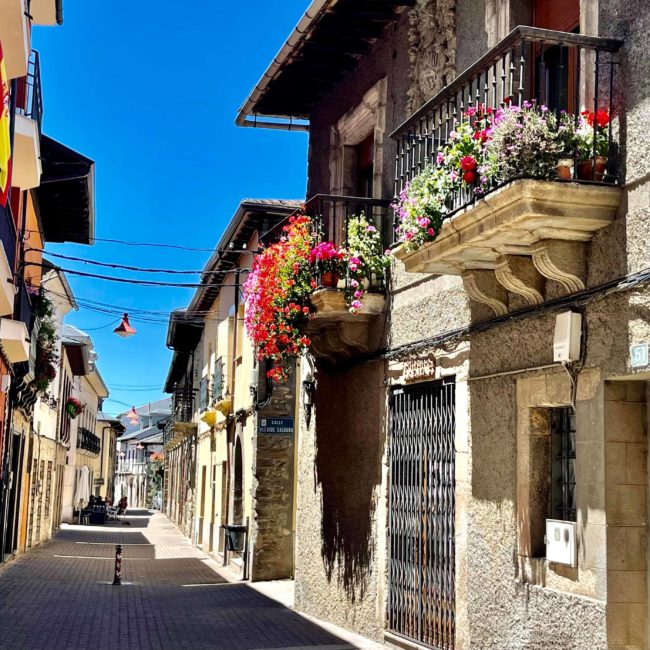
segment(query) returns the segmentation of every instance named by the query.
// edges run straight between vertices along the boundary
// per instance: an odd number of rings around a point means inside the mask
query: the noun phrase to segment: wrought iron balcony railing
[[[17,112],[37,122],[40,134],[42,127],[43,107],[39,53],[33,49],[30,55],[27,76],[18,81],[18,86],[16,108]]]
[[[224,368],[222,359],[221,357],[216,360],[215,365],[212,382],[212,398],[213,402],[217,402],[223,399],[224,395],[224,374],[223,372]]]
[[[78,430],[77,441],[77,448],[82,449],[94,454],[99,454],[101,450],[101,445],[100,438],[84,427],[80,427]]]
[[[22,321],[25,325],[29,334],[31,335],[34,327],[34,311],[32,303],[32,298],[28,290],[25,282],[23,281],[19,289],[18,303],[17,306],[16,320]]]
[[[305,205],[305,212],[315,223],[319,237],[332,242],[338,247],[348,245],[348,226],[352,218],[363,216],[378,229],[381,235],[382,243],[382,250],[386,248],[392,240],[392,217],[389,200],[372,198],[318,194],[309,199]],[[376,291],[384,288],[384,278],[374,278],[370,288]]]
[[[183,387],[175,389],[173,396],[173,420],[177,422],[192,422],[194,411],[194,398],[195,390],[190,387]]]
[[[397,140],[395,175],[395,197],[427,164],[435,164],[438,149],[447,143],[456,125],[468,120],[468,108],[480,109],[483,114],[508,106],[523,105],[527,100],[546,106],[558,116],[564,111],[577,117],[582,110],[605,110],[615,117],[613,84],[616,62],[615,55],[622,45],[621,41],[530,27],[521,26],[516,28],[505,38],[426,103],[390,135]],[[472,188],[457,191],[449,203],[450,213],[470,204],[475,198]],[[613,151],[614,132],[610,121],[607,135],[609,152]],[[608,161],[608,178],[614,180],[613,155]],[[595,162],[596,151],[594,146],[593,157]],[[597,125],[594,119],[594,136]]]
[[[205,376],[200,379],[199,385],[199,410],[203,411],[208,408],[209,388],[209,376]]]
[[[305,203],[305,213],[313,219],[318,219],[321,224],[323,237],[339,246],[346,246],[348,238],[348,223],[352,217],[364,216],[373,223],[382,235],[382,239],[386,244],[390,241],[391,225],[391,216],[389,215],[390,201],[388,200],[364,197],[342,196],[322,194],[317,194]]]
[[[16,227],[12,216],[9,201],[5,207],[0,206],[0,240],[4,249],[10,269],[15,272],[16,249],[17,239]]]

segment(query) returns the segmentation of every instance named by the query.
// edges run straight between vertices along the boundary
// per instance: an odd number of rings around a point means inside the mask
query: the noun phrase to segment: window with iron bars
[[[575,476],[576,454],[576,438],[575,413],[571,407],[564,407],[552,409],[551,431],[551,516],[555,519],[567,521],[576,521],[576,481]]]
[[[217,402],[223,399],[223,361],[221,357],[216,360],[214,369],[212,387],[212,398],[213,402]]]

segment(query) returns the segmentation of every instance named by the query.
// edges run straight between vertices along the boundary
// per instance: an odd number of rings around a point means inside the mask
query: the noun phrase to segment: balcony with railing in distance
[[[319,287],[311,296],[313,312],[306,331],[311,343],[311,350],[317,358],[334,363],[372,352],[380,345],[381,329],[378,325],[385,310],[385,299],[386,281],[384,275],[372,275],[363,281],[364,294],[361,308],[352,313],[345,297],[351,279],[347,277],[329,276],[323,273],[319,279]],[[337,248],[348,247],[351,220],[362,216],[379,232],[382,243],[381,253],[391,240],[392,221],[390,207],[390,201],[365,197],[356,197],[318,194],[306,202],[305,212],[313,221],[317,239],[334,243]]]
[[[172,418],[175,422],[186,423],[191,423],[194,415],[194,411],[195,389],[188,387],[180,387],[175,389],[172,399]]]
[[[0,251],[0,317],[10,317],[14,309],[15,292],[14,275],[16,258],[17,238],[16,226],[11,211],[10,203],[8,201],[5,207],[0,205],[0,240],[1,244]]]
[[[17,85],[14,144],[12,176],[12,185],[19,187],[24,191],[39,186],[42,169],[40,155],[40,144],[43,110],[39,53],[33,50],[30,55],[27,75],[19,80]]]
[[[88,429],[80,426],[77,433],[77,449],[84,450],[92,454],[97,455],[101,452],[101,445],[100,438],[93,433]]]
[[[614,88],[617,53],[623,43],[614,40],[522,26],[517,28],[411,116],[391,135],[397,142],[395,189],[396,198],[424,169],[437,167],[439,150],[446,145],[459,125],[466,124],[478,114],[489,131],[498,110],[504,115],[530,105],[547,109],[556,127],[565,118],[575,127],[583,110],[606,111],[612,119],[604,129],[593,120],[593,149],[588,151],[571,143],[567,161],[557,167],[558,178],[542,178],[528,170],[488,179],[479,194],[472,182],[457,184],[445,200],[443,221],[435,239],[415,249],[403,246],[395,251],[409,272],[461,275],[471,299],[486,304],[499,316],[508,312],[508,291],[520,296],[528,305],[544,302],[546,280],[557,282],[566,294],[585,288],[585,247],[597,231],[612,223],[621,199],[621,190],[617,185],[616,151],[619,128]],[[597,149],[596,142],[605,139],[606,160]]]

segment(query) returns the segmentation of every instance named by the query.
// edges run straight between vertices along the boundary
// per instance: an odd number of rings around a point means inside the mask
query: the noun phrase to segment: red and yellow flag
[[[4,207],[7,201],[11,180],[11,152],[10,129],[10,90],[5,67],[2,46],[0,42],[0,205]]]

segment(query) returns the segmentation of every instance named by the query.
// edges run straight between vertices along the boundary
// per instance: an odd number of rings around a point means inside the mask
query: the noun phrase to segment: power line
[[[25,252],[38,252],[48,256],[107,268],[128,270],[137,272],[148,273],[180,274],[203,275],[221,275],[246,270],[238,268],[215,270],[190,270],[172,269],[150,268],[139,267],[105,262],[50,252],[43,249],[31,248]],[[258,253],[255,251],[235,251],[239,254],[246,252],[253,254]]]
[[[93,237],[92,243],[102,242],[133,246],[156,247],[174,249],[197,252],[204,252],[215,253],[215,248],[199,248],[180,245],[150,242],[138,242],[104,238]],[[42,234],[41,230],[26,229],[25,232],[30,233]]]
[[[122,278],[84,272],[71,269],[59,268],[60,271],[73,275],[92,278],[120,283],[136,285],[140,286],[190,288],[231,287],[240,286],[237,284],[228,284],[190,283],[180,283]],[[42,268],[48,268],[50,267],[42,263],[29,261],[24,263],[27,266],[36,266]],[[250,269],[234,269],[230,272],[250,272]]]

